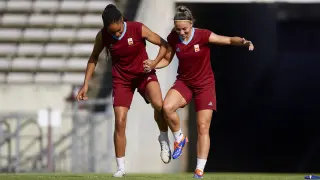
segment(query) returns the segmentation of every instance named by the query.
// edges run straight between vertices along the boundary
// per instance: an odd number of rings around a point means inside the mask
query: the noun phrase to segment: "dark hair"
[[[102,18],[104,26],[104,27],[108,27],[110,24],[115,23],[121,20],[122,16],[122,13],[112,4],[108,4],[110,5],[107,5],[102,14]]]
[[[178,6],[176,9],[176,14],[175,12],[174,20],[191,20],[189,21],[193,22],[196,20],[193,17],[192,12],[185,6]]]

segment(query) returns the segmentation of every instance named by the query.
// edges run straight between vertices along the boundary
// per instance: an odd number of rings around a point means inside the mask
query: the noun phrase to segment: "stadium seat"
[[[43,70],[44,70],[61,69],[65,67],[66,61],[65,63],[65,59],[61,58],[42,58],[41,60],[40,58],[39,64],[39,68]]]
[[[4,1],[0,1],[0,11],[3,11],[5,8],[6,2]]]
[[[11,55],[15,53],[16,53],[17,47],[15,44],[0,44],[0,55],[10,56]]]
[[[89,41],[94,42],[96,36],[100,29],[79,29],[76,34],[76,39],[79,41]]]
[[[1,70],[5,70],[9,69],[9,68],[11,64],[11,60],[8,59],[10,58],[0,58],[0,68]]]
[[[30,83],[34,80],[33,79],[32,73],[15,72],[12,72],[7,75],[7,82],[10,83]]]
[[[6,74],[4,73],[0,73],[0,83],[2,83],[6,82]]]
[[[29,55],[33,56],[37,56],[41,54],[42,54],[43,50],[43,44],[38,44],[22,43],[24,44],[20,44],[18,48],[18,54],[21,56]]]
[[[54,20],[54,16],[46,14],[32,14],[30,17],[29,22],[32,27],[34,25],[41,26],[39,25],[44,26],[51,26],[53,24]]]
[[[25,26],[27,24],[27,20],[28,16],[20,14],[4,14],[2,18],[2,25],[6,26],[10,25],[14,25]]]
[[[77,56],[87,56],[89,57],[93,49],[93,44],[74,44],[72,47],[72,55]]]
[[[12,60],[12,69],[24,69],[28,70],[33,69],[34,71],[37,67],[38,63],[37,59],[33,58],[27,58],[19,57]]]
[[[64,56],[69,54],[71,49],[70,50],[70,46],[66,44],[53,43],[51,44],[46,45],[45,50],[45,54],[48,55],[55,55]]]
[[[102,13],[105,7],[109,4],[114,4],[110,1],[106,1],[96,0],[91,0],[86,3],[86,7],[88,12],[98,12]]]
[[[35,83],[59,83],[61,82],[61,78],[60,73],[37,73],[34,78]]]
[[[83,83],[84,77],[85,74],[83,73],[65,73],[62,77],[63,84],[64,83],[68,83],[69,85],[69,83],[73,84],[77,84],[79,85]]]
[[[50,32],[50,36],[51,40],[55,41],[56,40],[68,40],[73,39],[73,38],[75,35],[75,30],[73,29],[62,29],[58,28],[60,29],[54,29]]]
[[[58,16],[57,14],[56,20],[55,22],[57,26],[70,26],[75,27],[79,25],[81,21],[81,17],[77,14],[78,15],[63,14],[59,14]]]
[[[65,12],[80,12],[84,10],[85,6],[85,1],[83,0],[63,0],[60,5],[60,11]]]
[[[9,11],[14,11],[25,12],[29,12],[31,10],[32,6],[32,1],[30,0],[9,0],[7,3],[7,5],[6,10]]]
[[[0,29],[0,39],[3,40],[18,41],[20,39],[21,35],[22,34],[21,29],[6,28],[7,29],[3,28],[5,29]]]
[[[49,35],[49,31],[47,29],[43,29],[29,28],[24,31],[23,36],[24,40],[43,40],[43,41],[48,39]]]
[[[99,27],[99,28],[103,26],[103,24],[102,19],[100,14],[96,15],[98,14],[86,14],[85,16],[84,14],[82,21],[82,25],[88,27]]]
[[[33,10],[36,12],[43,12],[47,11],[54,12],[58,10],[59,6],[59,1],[55,0],[36,0],[33,4]]]
[[[66,67],[71,70],[79,70],[84,72],[84,71],[86,68],[88,60],[88,58],[70,58],[70,59],[66,61]]]

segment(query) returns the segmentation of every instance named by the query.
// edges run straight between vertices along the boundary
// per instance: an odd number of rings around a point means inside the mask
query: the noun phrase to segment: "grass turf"
[[[100,180],[119,179],[117,178],[112,178],[110,174],[0,174],[0,180],[84,180],[89,179],[95,180]],[[235,173],[237,174],[229,173],[204,173],[204,179],[221,180],[304,180],[304,175],[300,174],[243,174]],[[129,174],[123,179],[142,180],[149,180],[147,179],[156,180],[165,180],[188,179],[192,179],[193,174],[180,173],[178,174]]]

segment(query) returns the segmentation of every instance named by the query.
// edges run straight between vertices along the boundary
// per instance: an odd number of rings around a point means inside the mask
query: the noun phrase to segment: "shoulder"
[[[208,36],[209,34],[209,37],[212,32],[212,31],[206,29],[196,28],[195,29],[195,33],[202,36]]]
[[[173,29],[167,37],[167,41],[170,42],[168,41],[172,42],[176,41],[178,39],[178,35],[177,34]]]
[[[135,21],[126,21],[128,27],[142,27],[143,25],[143,23]]]

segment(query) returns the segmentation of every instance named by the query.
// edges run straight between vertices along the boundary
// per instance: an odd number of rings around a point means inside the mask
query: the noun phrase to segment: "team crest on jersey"
[[[197,45],[194,45],[194,50],[195,52],[199,52],[200,51],[199,44],[195,44]]]
[[[133,45],[133,39],[132,38],[128,38],[128,43],[129,45]]]

